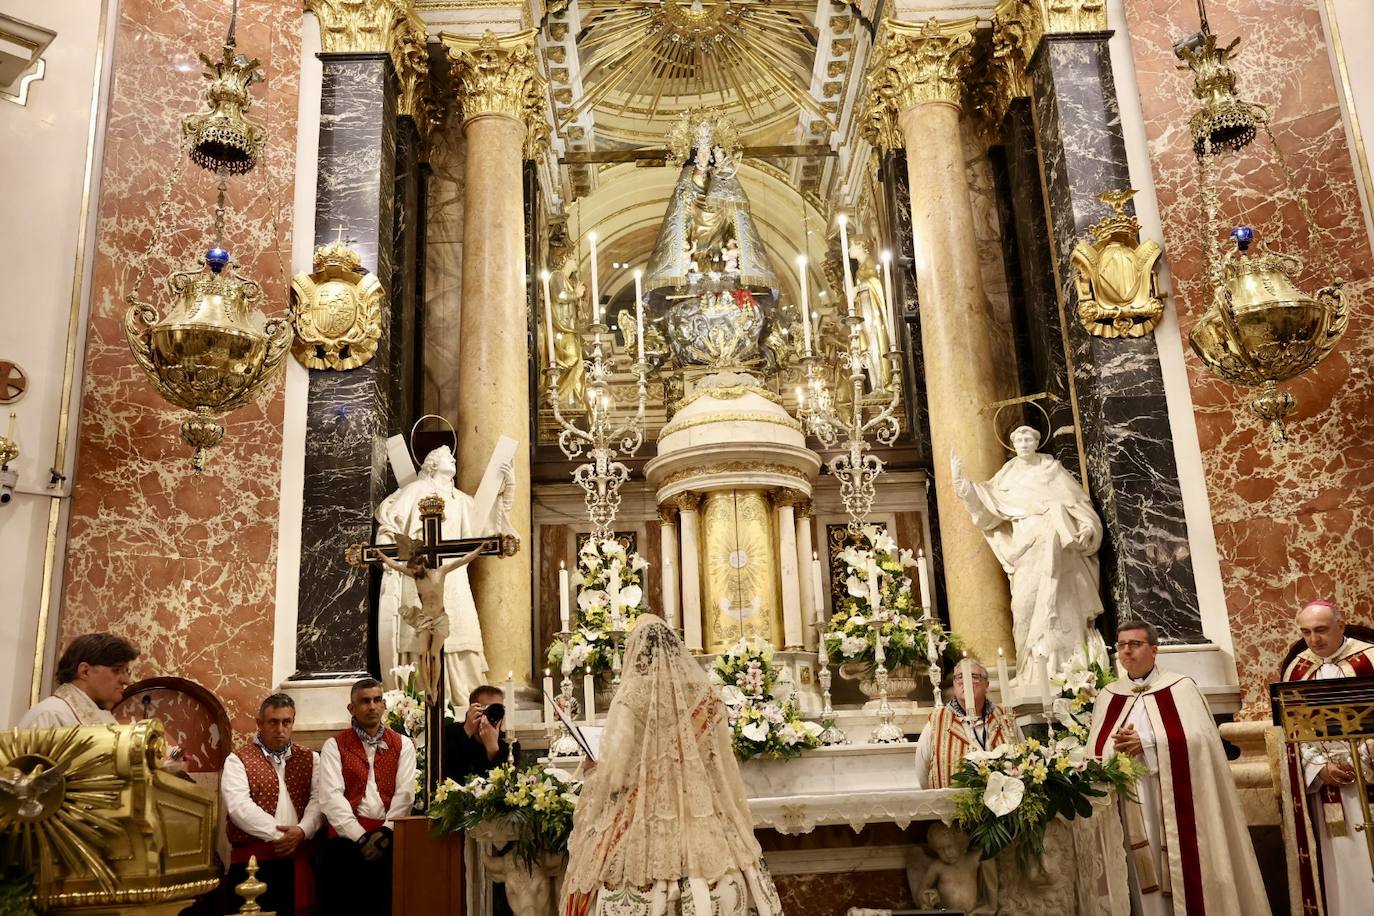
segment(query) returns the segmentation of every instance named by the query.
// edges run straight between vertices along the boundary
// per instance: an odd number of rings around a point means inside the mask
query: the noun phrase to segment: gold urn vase
[[[229,252],[217,246],[207,252],[202,269],[178,271],[169,275],[166,286],[176,303],[163,318],[154,305],[131,298],[124,322],[126,337],[136,359],[162,396],[172,403],[195,413],[181,424],[182,439],[195,449],[192,465],[197,473],[205,468],[206,451],[220,442],[225,430],[216,417],[245,405],[280,368],[293,339],[289,323],[283,318],[267,319],[255,306],[263,294],[258,283],[239,276],[230,263]]]
[[[1349,315],[1339,279],[1310,296],[1297,287],[1293,279],[1301,270],[1301,263],[1296,257],[1272,252],[1246,254],[1254,233],[1247,226],[1232,232],[1237,247],[1222,259],[1219,282],[1211,305],[1189,334],[1192,349],[1214,373],[1232,383],[1262,388],[1250,403],[1255,414],[1269,422],[1274,440],[1284,440],[1283,420],[1294,412],[1297,405],[1291,393],[1277,389],[1277,383],[1291,379],[1317,364],[1331,352],[1346,330]]]

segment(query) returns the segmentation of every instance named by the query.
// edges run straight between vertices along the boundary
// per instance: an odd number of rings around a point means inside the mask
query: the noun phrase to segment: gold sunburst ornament
[[[119,777],[107,774],[113,769],[109,750],[92,753],[93,739],[81,736],[78,728],[17,730],[0,735],[0,834],[5,862],[19,864],[37,874],[40,899],[45,898],[51,883],[63,874],[91,876],[107,891],[115,890],[115,876],[105,860],[108,841],[121,830],[115,820],[124,783]]]
[[[812,20],[817,4],[807,0],[585,0],[580,5],[584,32],[578,46],[586,50],[583,69],[586,91],[559,119],[566,125],[590,108],[618,114],[631,114],[650,122],[677,116],[685,104],[725,107],[745,113],[754,125],[800,107],[824,118],[822,108],[809,93],[817,32]]]

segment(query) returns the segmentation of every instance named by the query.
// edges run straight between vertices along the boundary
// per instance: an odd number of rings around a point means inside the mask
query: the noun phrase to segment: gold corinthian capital
[[[895,140],[892,126],[901,111],[924,103],[944,103],[958,107],[962,104],[965,75],[970,67],[977,17],[954,20],[930,19],[920,25],[887,20],[883,22],[877,47],[868,71],[867,120],[878,132],[880,140]]]
[[[442,33],[440,37],[455,67],[455,81],[464,122],[481,115],[491,114],[507,116],[527,125],[532,140],[536,138],[544,121],[546,80],[537,70],[535,52],[535,29],[527,30],[499,37],[489,29],[480,37]]]
[[[414,7],[413,0],[305,0],[305,8],[314,13],[320,24],[322,52],[331,53],[387,53],[391,58],[400,87],[396,113],[413,116],[423,136],[427,134],[435,118],[434,106],[429,94],[429,66],[427,49],[427,30]]]

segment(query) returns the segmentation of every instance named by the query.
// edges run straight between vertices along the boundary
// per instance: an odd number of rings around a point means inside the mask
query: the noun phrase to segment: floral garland
[[[415,811],[423,811],[427,764],[425,740],[426,718],[425,697],[417,683],[416,665],[403,665],[391,669],[392,676],[402,687],[383,692],[386,708],[383,725],[411,738],[416,750],[416,776]],[[457,721],[456,711],[446,696],[444,703],[444,717],[446,722]]]
[[[1086,742],[1091,726],[1094,702],[1098,693],[1116,678],[1114,671],[1099,659],[1090,659],[1085,650],[1077,654],[1061,666],[1057,674],[1050,678],[1052,684],[1059,688],[1059,693],[1053,702],[1052,713],[1061,726],[1081,741]]]
[[[1053,710],[1069,734],[1046,745],[1033,738],[1018,744],[1004,744],[987,751],[978,750],[966,754],[963,765],[952,777],[952,786],[964,789],[956,804],[955,823],[969,834],[987,860],[1011,845],[1023,870],[1043,855],[1045,831],[1055,815],[1070,819],[1092,815],[1092,799],[1106,796],[1109,790],[1133,799],[1135,782],[1144,774],[1143,766],[1120,752],[1100,761],[1086,747],[1094,696],[1113,676],[1096,661],[1082,654],[1067,662],[1054,680],[1062,690]]]
[[[776,696],[777,676],[772,664],[773,648],[762,639],[742,639],[716,660],[713,671],[715,678],[721,685],[721,695],[733,733],[732,745],[737,758],[745,760],[755,758],[784,759],[796,756],[803,750],[819,746],[822,726],[801,718],[790,697]]]
[[[867,525],[861,529],[862,544],[848,546],[838,556],[844,565],[846,594],[835,606],[824,638],[826,651],[832,659],[859,661],[875,666],[874,627],[875,621],[884,639],[885,663],[889,668],[926,662],[928,632],[936,638],[936,651],[957,660],[962,643],[935,621],[925,622],[918,617],[922,612],[905,570],[917,564],[910,550],[899,548],[894,540],[875,526]],[[873,598],[875,584],[877,593],[876,608]]]
[[[599,540],[593,537],[588,539],[579,552],[576,574],[572,577],[578,587],[577,606],[572,634],[566,644],[560,639],[551,644],[547,655],[550,666],[556,670],[562,670],[565,652],[571,656],[571,669],[588,668],[598,673],[612,669],[615,649],[612,631],[628,632],[639,615],[648,609],[644,599],[644,581],[648,563],[638,552],[629,552],[614,538]]]
[[[515,831],[514,854],[522,864],[532,868],[544,854],[565,854],[581,784],[557,769],[536,764],[521,768],[508,763],[462,783],[447,778],[437,789],[428,816],[435,835],[468,831],[487,821],[504,821]]]

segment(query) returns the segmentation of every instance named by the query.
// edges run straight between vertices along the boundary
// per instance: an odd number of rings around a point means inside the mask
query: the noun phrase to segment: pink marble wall
[[[94,629],[124,633],[143,649],[135,676],[175,674],[204,684],[224,700],[236,729],[248,728],[260,697],[272,687],[272,653],[282,421],[280,378],[268,385],[256,402],[225,418],[226,434],[204,474],[194,477],[177,428],[185,415],[160,399],[137,367],[122,333],[122,316],[167,178],[179,159],[180,115],[200,108],[203,81],[196,51],[219,55],[230,4],[205,0],[123,0],[113,44],[114,68],[98,210],[97,248],[60,624],[61,641]],[[266,313],[282,314],[287,290],[274,247],[290,262],[301,7],[272,0],[240,0],[237,33],[239,52],[260,58],[267,83],[254,86],[251,116],[268,131],[265,161],[245,179],[231,180],[227,241],[242,271],[264,285]],[[169,301],[153,279],[192,262],[209,246],[215,180],[189,162],[173,191],[163,256],[154,256],[139,296],[166,311]]]
[[[1246,393],[1213,378],[1190,352],[1187,363],[1244,698],[1243,717],[1267,716],[1266,683],[1274,678],[1280,659],[1296,636],[1291,616],[1305,599],[1335,596],[1358,622],[1370,623],[1374,593],[1374,447],[1369,430],[1374,413],[1374,384],[1367,370],[1374,358],[1374,322],[1370,321],[1371,253],[1317,0],[1212,0],[1207,6],[1211,28],[1224,42],[1243,37],[1235,63],[1242,96],[1269,107],[1275,134],[1327,238],[1335,274],[1345,278],[1353,312],[1348,333],[1338,349],[1314,371],[1288,386],[1299,401],[1286,444],[1273,447],[1246,405]],[[1189,72],[1179,72],[1170,42],[1198,29],[1194,0],[1127,0],[1126,9],[1177,306],[1184,337],[1204,311],[1200,192],[1186,121],[1194,109]],[[1314,291],[1320,263],[1295,202],[1273,202],[1281,178],[1257,144],[1222,174],[1244,192],[1223,194],[1223,207],[1234,214],[1248,207],[1259,232],[1276,213],[1287,230],[1277,238],[1265,233],[1273,246],[1303,257],[1309,268],[1303,286]]]

